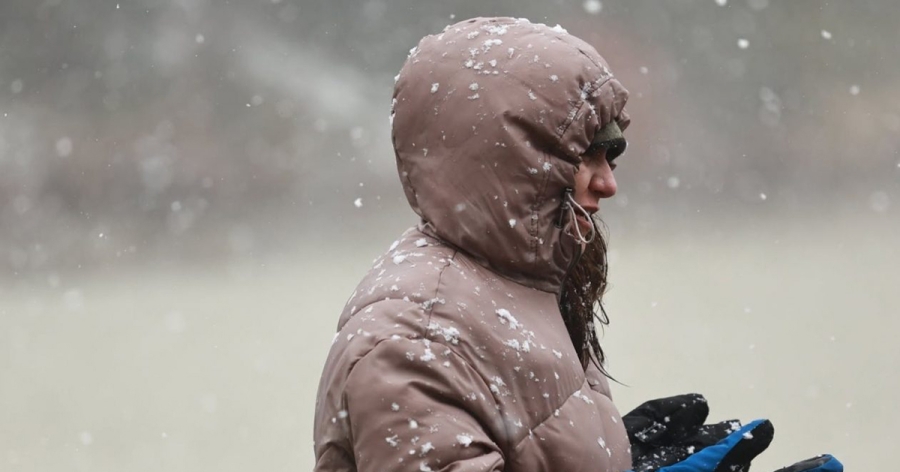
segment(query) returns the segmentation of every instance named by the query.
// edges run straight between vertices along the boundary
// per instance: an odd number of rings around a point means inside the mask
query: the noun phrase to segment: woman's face
[[[592,215],[599,210],[599,199],[609,198],[616,194],[617,186],[613,173],[617,165],[607,160],[605,148],[599,148],[582,156],[583,161],[575,175],[574,201]],[[576,212],[578,223],[583,234],[587,234],[593,229],[593,224],[585,219],[581,212]]]

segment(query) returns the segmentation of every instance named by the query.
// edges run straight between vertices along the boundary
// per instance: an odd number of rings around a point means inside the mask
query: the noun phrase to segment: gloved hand
[[[717,443],[691,455],[679,462],[656,469],[643,469],[658,472],[748,472],[751,461],[768,447],[774,437],[774,428],[769,420],[756,420],[732,433]]]
[[[689,456],[717,443],[741,427],[740,421],[732,420],[704,426],[710,409],[706,400],[701,394],[685,394],[646,402],[624,416],[623,421],[630,440],[633,465],[636,472],[654,471],[666,466],[685,460]]]
[[[837,459],[830,455],[826,454],[802,461],[790,466],[778,470],[775,472],[843,472],[843,465]]]
[[[622,417],[631,445],[634,472],[748,472],[750,461],[767,448],[774,435],[774,428],[768,420],[758,420],[742,428],[739,421],[733,420],[704,426],[709,410],[705,397],[698,394],[687,394],[648,401]],[[825,455],[812,458],[781,469],[775,472],[843,472],[843,466],[834,456]]]

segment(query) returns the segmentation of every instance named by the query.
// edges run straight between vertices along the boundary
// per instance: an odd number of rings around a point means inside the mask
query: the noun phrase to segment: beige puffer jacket
[[[605,379],[593,365],[584,372],[558,309],[558,292],[581,247],[567,231],[572,222],[562,208],[564,191],[573,187],[575,171],[596,130],[615,119],[623,129],[629,123],[623,109],[628,96],[594,48],[561,29],[509,18],[467,20],[423,39],[411,53],[397,79],[392,114],[394,144],[400,176],[409,201],[423,223],[405,232],[377,262],[347,302],[321,379],[315,421],[316,471],[529,471],[604,472],[630,469],[629,444]]]

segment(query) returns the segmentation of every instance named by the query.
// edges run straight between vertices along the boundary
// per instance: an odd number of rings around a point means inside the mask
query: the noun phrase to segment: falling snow
[[[415,223],[440,214],[427,238],[414,229],[376,260],[366,282],[342,307],[358,326],[333,333],[340,307],[320,334],[335,350],[362,349],[388,338],[401,368],[449,376],[467,364],[462,354],[483,355],[492,367],[489,388],[498,395],[517,395],[522,382],[538,386],[529,395],[542,405],[566,399],[554,386],[570,380],[578,356],[543,330],[557,305],[536,303],[501,277],[475,278],[467,259],[441,240],[441,218],[463,233],[463,240],[503,244],[504,256],[522,241],[497,241],[504,235],[528,236],[541,263],[557,263],[562,234],[549,220],[559,214],[559,191],[573,173],[572,162],[546,152],[552,143],[526,134],[540,124],[552,132],[569,117],[576,127],[610,111],[601,92],[576,111],[578,89],[567,90],[584,75],[605,76],[605,70],[573,71],[553,44],[571,43],[563,27],[526,24],[461,25],[412,50],[400,74],[401,53],[418,40],[392,23],[423,24],[455,18],[430,7],[399,18],[381,2],[369,2],[326,20],[291,1],[271,0],[244,5],[192,1],[164,2],[146,11],[135,3],[67,2],[61,25],[73,29],[72,18],[104,18],[65,34],[66,41],[41,42],[43,15],[17,15],[16,36],[0,59],[5,75],[0,81],[0,186],[8,191],[1,216],[2,264],[19,291],[9,292],[9,341],[10,359],[28,361],[41,339],[59,356],[74,336],[107,318],[131,275],[177,282],[159,306],[138,297],[132,303],[148,315],[148,329],[117,325],[112,340],[184,357],[212,355],[233,360],[237,344],[220,342],[250,328],[206,318],[199,302],[220,303],[224,314],[247,305],[263,286],[296,291],[303,314],[316,306],[341,306],[354,276],[347,256],[384,252],[380,242],[402,212]],[[627,55],[619,80],[631,93],[635,159],[622,159],[618,195],[609,201],[611,236],[665,229],[694,241],[682,250],[700,270],[720,253],[736,246],[742,259],[755,260],[767,249],[765,269],[797,281],[814,280],[836,303],[820,305],[786,292],[780,304],[750,302],[762,273],[760,264],[744,264],[738,276],[719,274],[723,286],[695,316],[715,316],[709,305],[750,324],[773,318],[788,332],[800,325],[781,315],[784,306],[807,306],[828,330],[852,293],[858,319],[894,309],[862,283],[829,273],[868,273],[879,288],[896,286],[890,237],[898,209],[900,115],[895,106],[894,66],[870,40],[892,32],[896,14],[875,15],[867,22],[843,21],[839,6],[822,4],[822,22],[793,22],[773,0],[682,2],[636,20],[600,0],[579,0],[569,6],[583,17],[570,23],[610,59]],[[446,449],[470,447],[475,439],[450,418],[427,414],[400,394],[371,404],[394,428],[376,431],[376,446],[405,459],[405,469],[442,470]],[[47,433],[84,454],[111,446],[107,432],[64,415]],[[200,390],[186,398],[186,408],[246,436],[254,431],[228,422],[231,405],[222,395]],[[654,291],[635,303],[659,324],[681,319],[688,306]],[[29,370],[27,362],[13,362],[9,385],[24,399],[58,372]],[[478,188],[487,176],[499,182],[546,185],[542,208],[523,209],[521,199],[537,195],[521,187],[490,191],[499,201],[485,201]],[[677,257],[633,258],[624,247],[609,258],[628,273],[677,265]],[[791,229],[756,244],[738,231],[721,234],[723,213],[768,235],[791,215]],[[274,344],[251,352],[251,369],[277,382],[281,348]],[[807,337],[804,351],[852,350],[854,337],[818,331]],[[472,176],[422,176],[420,168],[395,169],[404,158],[452,173],[456,161],[474,156],[481,168],[457,166]],[[778,354],[777,340],[746,340],[734,346],[757,364]],[[852,397],[828,398],[827,385],[799,386],[799,400],[850,408]],[[179,448],[196,443],[196,431],[167,423],[172,435],[151,429],[155,440]],[[467,386],[452,399],[482,408],[496,400]],[[479,288],[459,299],[443,294],[444,282],[463,279]],[[841,177],[840,213],[853,216],[847,225],[832,225],[835,174]],[[346,428],[349,413],[339,406],[322,416],[326,428]],[[125,269],[157,257],[167,269],[157,274],[129,274]],[[316,248],[298,264],[299,277],[283,270],[297,261],[279,259],[293,248]],[[590,21],[614,24],[618,41],[598,41]],[[13,465],[34,455],[35,437],[4,457]],[[223,278],[188,268],[198,261],[224,261]],[[644,109],[665,101],[674,89],[676,115],[647,114]],[[833,248],[804,266],[783,265],[813,248]],[[41,332],[46,320],[69,317],[74,329]],[[434,203],[428,187],[471,190]],[[682,31],[672,31],[672,15],[703,19]],[[585,388],[570,399],[580,408],[598,396]],[[153,396],[139,392],[128,402],[154,409]],[[516,124],[491,107],[513,103]],[[194,353],[191,339],[219,340]],[[129,391],[109,381],[108,394],[121,397]],[[144,370],[164,376],[159,358]],[[74,366],[72,378],[90,378],[83,366]],[[420,329],[413,345],[405,328],[414,324]],[[403,193],[423,206],[410,212]],[[336,55],[334,41],[354,46]],[[490,329],[494,341],[485,343],[479,329]],[[268,319],[251,322],[278,333]],[[854,234],[865,234],[865,244],[851,244]],[[407,128],[427,124],[408,140]],[[439,426],[447,438],[428,437]],[[266,392],[249,384],[249,396]],[[640,43],[643,55],[626,48]],[[510,430],[522,420],[507,418]],[[610,454],[604,437],[596,442]],[[362,17],[367,28],[352,27]]]
[[[603,5],[602,5],[601,1],[597,0],[586,0],[583,4],[583,8],[587,13],[595,15],[601,13]]]
[[[71,155],[73,149],[73,145],[71,139],[67,137],[63,137],[57,141],[56,146],[57,155],[60,157],[67,157]]]

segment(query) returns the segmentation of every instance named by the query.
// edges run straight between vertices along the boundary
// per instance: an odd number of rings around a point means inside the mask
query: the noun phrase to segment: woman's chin
[[[579,229],[584,237],[588,237],[594,229],[593,223],[586,219],[584,216],[578,215],[576,218],[576,222],[578,225]]]

